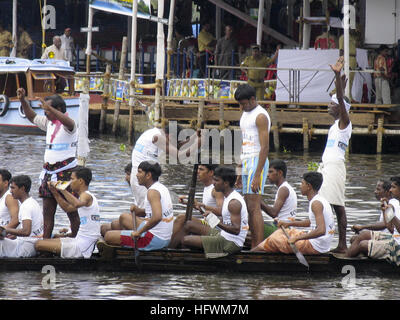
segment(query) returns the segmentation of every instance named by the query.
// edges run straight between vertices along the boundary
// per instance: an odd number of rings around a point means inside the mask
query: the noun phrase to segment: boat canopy
[[[0,74],[9,73],[27,72],[28,70],[35,71],[58,71],[60,72],[64,71],[69,72],[74,72],[74,68],[70,66],[68,61],[61,60],[47,59],[37,59],[31,60],[20,58],[0,57]]]

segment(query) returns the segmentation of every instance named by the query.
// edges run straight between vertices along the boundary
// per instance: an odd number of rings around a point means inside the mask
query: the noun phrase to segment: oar
[[[309,267],[309,265],[306,260],[302,253],[301,253],[295,245],[296,244],[290,243],[290,245],[293,251],[301,264],[305,265],[308,269]],[[290,238],[289,235],[286,230],[282,225],[281,228],[288,239]]]
[[[137,237],[134,237],[134,251],[135,263],[137,267],[139,272],[141,272],[142,268],[140,257],[140,251],[138,250],[137,243]],[[134,231],[137,231],[136,219],[136,215],[134,212],[133,217],[133,221]],[[134,201],[135,204],[137,204],[136,199]]]
[[[192,175],[191,183],[189,188],[189,192],[186,210],[185,217],[185,222],[191,220],[192,216],[194,201],[195,197],[195,193],[197,178],[197,173],[199,164],[200,156],[200,152],[199,155],[195,164],[194,165]],[[202,122],[200,128],[202,129],[204,126],[204,122]],[[201,137],[198,138],[201,139]]]

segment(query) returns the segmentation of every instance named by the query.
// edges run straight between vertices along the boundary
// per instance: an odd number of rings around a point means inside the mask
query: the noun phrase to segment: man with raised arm
[[[7,228],[16,228],[19,224],[18,213],[19,215],[19,205],[18,201],[13,197],[9,188],[10,182],[12,175],[8,170],[4,169],[0,169],[0,226]]]
[[[261,211],[261,196],[263,193],[269,165],[268,157],[269,149],[269,135],[271,123],[269,115],[267,111],[257,103],[255,89],[247,83],[239,86],[235,92],[235,100],[238,101],[240,106],[243,111],[240,121],[240,125],[242,137],[241,164],[238,165],[238,170],[242,171],[238,176],[237,187],[241,185],[249,216],[249,224],[252,237],[251,246],[253,248],[263,240],[264,223]]]
[[[76,167],[77,163],[76,155],[78,135],[77,132],[77,127],[73,119],[69,117],[66,109],[66,105],[62,97],[58,95],[54,95],[43,98],[39,98],[41,102],[40,106],[44,111],[45,116],[37,115],[27,100],[24,88],[18,88],[17,94],[24,112],[29,121],[36,125],[42,130],[46,132],[46,149],[44,155],[44,164],[40,177],[39,197],[43,198],[43,209],[44,227],[43,238],[51,238],[54,225],[54,218],[57,206],[57,202],[54,197],[48,186],[48,181],[69,181],[71,176],[72,169]],[[72,234],[75,236],[78,232],[80,221],[79,216],[77,211],[67,213],[70,221]]]
[[[100,218],[99,207],[97,199],[88,189],[90,183],[92,179],[92,173],[89,168],[81,167],[76,167],[72,172],[70,181],[72,191],[80,197],[76,197],[68,191],[64,189],[58,189],[56,188],[59,183],[52,182],[48,182],[50,190],[53,194],[60,207],[66,212],[78,212],[80,219],[80,225],[79,230],[76,236],[72,234],[59,234],[53,239],[38,240],[35,245],[36,250],[40,252],[50,252],[58,255],[62,258],[90,258],[94,249],[96,243],[100,236]]]
[[[222,192],[225,198],[223,204],[221,212],[222,216],[222,221],[217,224],[220,230],[210,228],[210,226],[204,226],[203,231],[197,235],[188,235],[183,238],[183,247],[198,248],[203,249],[207,258],[217,258],[238,252],[243,246],[248,230],[248,214],[246,204],[243,198],[234,188],[236,180],[235,169],[227,167],[219,167],[215,170],[214,177],[214,187],[217,192]]]
[[[328,107],[328,113],[334,118],[335,122],[329,129],[326,146],[322,158],[322,162],[319,167],[318,171],[322,173],[323,177],[323,182],[320,193],[333,207],[336,214],[338,226],[339,238],[338,246],[332,252],[342,253],[346,252],[347,247],[346,242],[346,237],[347,219],[345,209],[345,185],[346,177],[345,154],[352,132],[352,125],[349,116],[350,104],[345,101],[344,90],[346,80],[345,76],[341,77],[340,73],[343,67],[343,57],[339,57],[335,65],[329,65],[335,74],[336,80],[336,93],[332,97],[331,102]]]
[[[141,213],[133,212],[133,219],[136,219],[136,226],[138,226],[136,230],[110,230],[105,235],[105,242],[110,245],[125,246],[135,248],[135,243],[134,238],[137,237],[137,249],[148,251],[160,249],[168,246],[171,238],[173,226],[173,208],[169,190],[162,184],[158,180],[162,172],[159,163],[152,161],[144,161],[139,164],[137,175],[139,184],[145,186],[147,190],[144,209],[140,209]],[[120,220],[121,225],[123,228],[124,222]],[[144,218],[138,217],[144,214]],[[130,219],[129,224],[132,223]]]
[[[36,255],[35,246],[35,242],[42,236],[43,228],[43,217],[38,202],[29,195],[31,184],[31,179],[25,175],[21,175],[11,178],[10,183],[10,189],[12,197],[21,203],[19,210],[19,222],[17,228],[7,227],[0,227],[0,257],[31,257]]]
[[[304,254],[317,254],[329,252],[334,233],[334,229],[335,225],[332,210],[329,204],[318,192],[321,186],[323,179],[322,175],[317,172],[308,172],[303,175],[300,189],[302,195],[306,196],[309,202],[309,218],[301,221],[278,221],[278,228],[282,226],[285,228],[296,227],[287,230],[289,240],[280,228],[251,251],[263,251],[273,253],[280,252],[288,254],[293,252],[290,243],[295,244],[298,250]],[[302,228],[310,227],[309,232],[306,232],[300,229],[295,228]]]

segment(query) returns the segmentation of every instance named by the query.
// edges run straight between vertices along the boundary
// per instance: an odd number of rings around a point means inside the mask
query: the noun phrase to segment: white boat
[[[67,106],[68,115],[78,124],[79,114],[79,96],[74,95],[74,70],[67,61],[50,59],[45,60],[41,59],[30,60],[18,58],[4,57],[0,57],[0,131],[4,132],[13,133],[44,134],[44,132],[26,118],[24,114],[19,100],[16,95],[17,89],[23,87],[27,93],[27,97],[31,106],[37,114],[42,115],[45,113],[40,106],[39,96],[41,98],[58,93],[62,96]]]

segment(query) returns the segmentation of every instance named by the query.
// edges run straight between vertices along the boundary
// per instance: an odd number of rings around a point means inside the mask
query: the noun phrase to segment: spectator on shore
[[[198,57],[200,73],[200,77],[203,77],[207,76],[206,71],[206,65],[209,65],[208,61],[206,61],[207,57],[206,52],[208,52],[209,56],[214,54],[215,47],[216,41],[215,37],[210,33],[211,28],[211,24],[209,22],[205,22],[202,29],[199,34],[198,37],[198,48],[199,52],[198,53],[199,57]]]
[[[66,60],[70,62],[71,65],[73,58],[74,55],[75,57],[75,51],[74,40],[72,36],[71,35],[71,28],[66,28],[63,35],[60,36],[61,42],[62,43],[61,46],[64,50],[65,52]]]
[[[46,48],[41,57],[41,59],[48,59],[63,60],[67,60],[66,54],[64,49],[62,48],[62,44],[60,36],[54,36],[53,39],[53,45],[50,46]]]
[[[33,42],[28,32],[26,31],[22,25],[18,25],[18,32],[17,53],[17,57],[28,59],[30,58],[30,55],[33,44]]]
[[[8,30],[4,29],[4,25],[1,21],[0,23],[0,57],[8,57],[10,54],[10,49],[13,47],[12,36],[10,32]]]
[[[389,76],[389,72],[387,64],[387,59],[389,55],[389,48],[385,45],[381,45],[378,50],[379,54],[374,62],[374,70],[379,73],[374,73],[376,97],[375,104],[391,104],[391,96],[389,80],[390,80]]]
[[[216,65],[223,66],[236,66],[237,62],[236,56],[232,54],[232,52],[237,53],[237,42],[233,35],[233,30],[234,32],[233,26],[229,25],[225,25],[225,36],[219,39],[217,42],[215,51]],[[224,79],[231,79],[232,70],[228,69],[216,69],[217,78]]]

